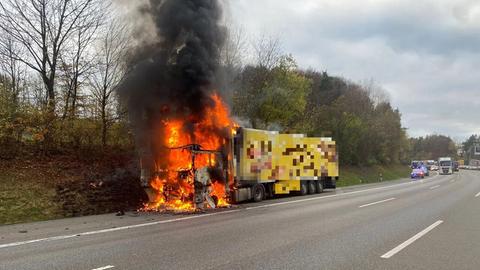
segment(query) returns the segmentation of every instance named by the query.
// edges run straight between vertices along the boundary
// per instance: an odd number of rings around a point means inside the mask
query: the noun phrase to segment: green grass
[[[340,179],[337,183],[337,187],[349,186],[354,185],[369,183],[373,183],[380,182],[380,174],[382,174],[382,180],[385,181],[394,180],[402,178],[409,177],[411,170],[408,165],[393,165],[391,166],[381,166],[359,167],[340,167]]]
[[[38,174],[23,173],[18,171],[0,170],[0,224],[8,224],[46,220],[61,217],[58,204],[54,202],[55,190],[53,186],[40,183],[41,179],[38,178]]]

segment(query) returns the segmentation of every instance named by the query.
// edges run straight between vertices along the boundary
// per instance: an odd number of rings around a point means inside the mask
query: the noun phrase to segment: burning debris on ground
[[[221,6],[217,0],[151,0],[139,8],[142,15],[152,19],[155,29],[156,41],[144,42],[140,40],[131,57],[131,72],[120,88],[120,97],[128,107],[130,118],[136,132],[136,139],[140,154],[142,170],[142,180],[149,198],[143,210],[184,210],[188,211],[228,205],[229,179],[231,175],[227,168],[231,158],[229,154],[233,123],[230,118],[227,107],[218,93],[215,75],[217,71],[221,49],[225,39],[227,29],[221,24],[222,14]]]

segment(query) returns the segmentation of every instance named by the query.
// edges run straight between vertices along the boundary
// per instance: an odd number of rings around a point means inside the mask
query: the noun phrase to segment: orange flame
[[[157,210],[161,209],[178,210],[192,210],[195,208],[193,203],[194,185],[194,176],[192,170],[193,166],[192,161],[192,152],[179,148],[188,145],[195,144],[200,145],[202,149],[219,151],[227,144],[227,140],[234,128],[235,124],[229,117],[228,109],[218,94],[213,94],[211,97],[214,103],[212,107],[205,108],[204,118],[194,124],[193,132],[188,132],[184,129],[191,119],[167,119],[162,121],[164,140],[163,144],[171,150],[165,151],[165,156],[157,158],[163,160],[161,168],[157,168],[158,176],[153,179],[150,184],[156,193],[156,200],[146,205],[144,210]],[[228,206],[227,195],[225,189],[225,184],[219,181],[214,181],[210,187],[211,191],[210,196],[214,196],[218,198],[217,206]],[[195,168],[210,167],[217,165],[216,155],[212,153],[204,153],[195,155]],[[231,158],[230,153],[228,158]]]

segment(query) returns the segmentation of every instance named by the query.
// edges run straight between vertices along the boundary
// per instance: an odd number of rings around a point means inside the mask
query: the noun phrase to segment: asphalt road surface
[[[449,176],[433,176],[420,181],[403,180],[341,189],[317,195],[270,200],[257,204],[246,204],[228,210],[200,215],[169,215],[129,213],[125,216],[105,215],[0,227],[0,269],[75,269],[86,270],[99,269],[286,269],[480,269],[480,171],[462,171]]]

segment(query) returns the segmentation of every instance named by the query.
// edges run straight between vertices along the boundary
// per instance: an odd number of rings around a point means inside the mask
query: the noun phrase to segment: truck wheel
[[[261,184],[256,184],[252,189],[252,197],[254,202],[259,202],[263,200],[265,196],[265,190],[263,185]]]
[[[323,191],[323,185],[321,181],[322,180],[317,180],[316,182],[315,180],[316,189],[316,193],[322,193]]]
[[[308,194],[308,188],[307,181],[301,181],[300,186],[300,195],[303,196]]]
[[[316,187],[315,182],[317,181],[308,181],[308,194],[315,194],[316,192]]]

